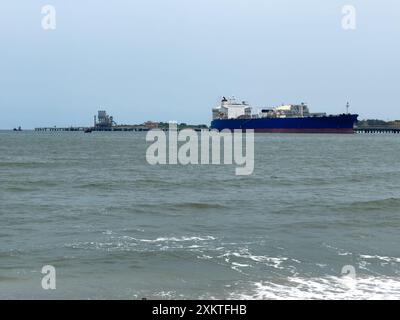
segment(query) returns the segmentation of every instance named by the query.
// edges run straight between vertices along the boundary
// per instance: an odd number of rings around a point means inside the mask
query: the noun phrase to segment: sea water
[[[125,132],[63,132],[55,133],[2,131],[0,135],[0,298],[99,299],[200,299],[343,299],[400,298],[400,136],[387,134],[373,135],[326,135],[256,134],[254,172],[248,176],[235,176],[233,165],[149,165],[146,160],[146,133]],[[42,289],[42,268],[46,265],[54,266],[56,273],[56,290]],[[344,276],[345,270],[353,270],[354,274]]]

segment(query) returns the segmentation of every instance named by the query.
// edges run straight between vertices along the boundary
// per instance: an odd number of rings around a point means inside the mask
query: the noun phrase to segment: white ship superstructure
[[[280,106],[262,109],[258,114],[252,114],[252,107],[245,101],[238,102],[234,97],[228,98],[223,97],[219,106],[213,109],[213,119],[242,119],[244,118],[248,119],[255,118],[292,118],[315,117],[319,117],[326,116],[326,113],[310,113],[309,109],[307,105],[303,103],[299,104],[283,104]]]
[[[239,102],[234,97],[228,98],[223,97],[220,106],[213,109],[213,119],[228,119],[247,118],[251,118],[252,109],[247,102],[243,101]]]

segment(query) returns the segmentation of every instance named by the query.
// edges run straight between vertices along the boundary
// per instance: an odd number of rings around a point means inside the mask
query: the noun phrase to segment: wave
[[[82,184],[76,186],[77,188],[86,189],[100,189],[104,190],[109,189],[116,186],[116,183],[112,182],[91,182]]]
[[[211,203],[204,203],[192,202],[188,202],[186,203],[181,203],[172,205],[169,207],[184,209],[222,209],[227,207],[219,204]]]
[[[379,199],[378,200],[362,201],[354,202],[350,204],[348,209],[355,210],[366,210],[364,211],[371,210],[394,209],[398,209],[399,206],[400,208],[400,198],[395,198],[391,197],[393,198]]]
[[[400,263],[400,258],[394,257],[383,256],[375,255],[360,255],[361,258],[366,259],[374,259],[376,260],[385,262],[390,263]]]
[[[164,250],[168,249],[172,250],[177,249],[192,249],[194,250],[200,248],[193,243],[212,241],[217,239],[212,236],[193,236],[171,237],[160,237],[153,239],[149,239],[137,238],[129,236],[121,236],[117,237],[111,236],[109,241],[101,241],[103,242],[91,241],[74,243],[70,243],[63,245],[67,248],[91,250],[122,251],[154,252],[154,248],[145,245],[148,244],[157,244],[156,251],[161,251],[160,246],[163,246]],[[113,233],[108,230],[107,235],[112,235]]]
[[[48,168],[49,166],[53,166],[56,164],[53,162],[48,162],[42,161],[44,162],[0,162],[0,168]]]
[[[255,282],[250,285],[251,289],[232,293],[230,298],[234,299],[255,300],[273,300],[277,299],[284,300],[295,300],[299,299],[304,300],[334,300],[338,299],[363,300],[367,300],[400,299],[400,278],[378,277],[368,277],[355,279],[348,277],[303,278],[295,277],[291,277],[284,281],[284,283],[280,283],[265,281]]]
[[[32,188],[21,186],[9,186],[11,187],[6,187],[5,190],[9,192],[28,192],[37,191],[37,189],[36,188]]]
[[[186,237],[184,236],[179,238],[175,237],[161,237],[154,239],[142,239],[130,238],[137,241],[150,243],[165,242],[181,242],[194,241],[194,242],[201,241],[206,241],[213,240],[217,239],[211,236],[199,237],[195,236],[189,237]]]
[[[247,249],[243,249],[238,252],[227,252],[217,257],[219,258],[223,258],[227,263],[231,263],[235,268],[242,266],[252,266],[248,263],[254,262],[257,264],[263,264],[267,266],[272,267],[276,269],[285,269],[282,265],[289,258],[281,257],[274,257],[258,255],[254,255],[250,253]],[[241,263],[237,262],[238,259]],[[242,263],[245,262],[247,263]]]

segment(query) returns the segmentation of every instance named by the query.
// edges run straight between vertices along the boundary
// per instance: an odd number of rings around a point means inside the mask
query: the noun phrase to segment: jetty
[[[152,129],[158,129],[164,131],[168,131],[170,122],[162,122],[148,121],[144,123],[140,124],[118,124],[115,122],[113,117],[108,115],[106,111],[100,110],[96,116],[94,116],[93,126],[89,127],[72,127],[74,126],[66,127],[38,127],[33,130],[40,132],[83,132],[87,133],[99,131],[111,131],[115,132],[122,131],[133,131],[137,132],[148,131]],[[208,125],[192,125],[184,123],[177,123],[177,130],[190,129],[197,131],[208,130]]]
[[[68,132],[79,131],[83,132],[98,131],[149,131],[150,129],[144,126],[137,125],[133,125],[131,126],[124,126],[102,127],[39,127],[34,129],[35,131],[42,132]]]
[[[399,134],[400,132],[400,120],[388,121],[381,120],[377,119],[366,119],[368,120],[364,120],[358,121],[354,129],[355,133],[364,134]]]
[[[88,128],[84,127],[39,127],[34,129],[36,130],[34,131],[51,132],[70,131],[84,131]]]
[[[400,134],[400,128],[380,127],[363,127],[361,128],[355,128],[355,133],[360,134]]]

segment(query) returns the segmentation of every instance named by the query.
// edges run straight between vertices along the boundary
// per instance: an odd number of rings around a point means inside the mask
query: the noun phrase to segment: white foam
[[[251,265],[247,264],[242,264],[234,262],[232,262],[232,266],[233,265],[237,267],[251,267]]]
[[[204,255],[204,254],[201,256],[197,256],[198,259],[202,259],[207,260],[213,259],[213,257],[212,256]]]
[[[400,263],[400,258],[394,257],[383,256],[375,255],[360,255],[361,258],[366,259],[374,259],[381,260],[387,262],[391,262]]]
[[[215,240],[215,238],[211,236],[199,237],[191,236],[193,237],[186,237],[184,236],[179,238],[175,237],[161,237],[154,239],[135,239],[135,240],[143,242],[153,243],[162,242],[174,242],[193,241],[204,241]]]
[[[234,258],[237,258],[249,260],[259,263],[267,265],[277,269],[284,269],[284,267],[280,265],[287,260],[288,260],[288,258],[282,257],[274,257],[258,255],[254,255],[250,253],[248,249],[241,249],[237,252],[228,252],[218,257],[223,258],[227,263],[231,263],[233,264],[237,262],[231,262]]]
[[[237,299],[285,299],[290,300],[303,299],[307,300],[311,299],[315,299],[319,300],[326,299],[330,300],[335,299],[375,300],[390,299],[400,299],[400,278],[376,277],[369,277],[354,279],[347,277],[304,278],[298,278],[292,277],[287,279],[284,284],[266,281],[253,283],[253,288],[249,292],[232,294],[232,298]]]

